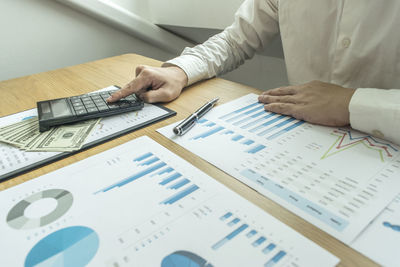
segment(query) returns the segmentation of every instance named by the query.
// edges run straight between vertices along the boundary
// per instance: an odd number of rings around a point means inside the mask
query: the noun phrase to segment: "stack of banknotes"
[[[86,139],[99,121],[100,119],[89,120],[76,123],[63,125],[54,127],[47,131],[40,133],[39,128],[38,117],[28,119],[9,125],[0,128],[0,141],[14,146],[26,151],[41,151],[64,152],[68,152],[78,150],[82,147]]]

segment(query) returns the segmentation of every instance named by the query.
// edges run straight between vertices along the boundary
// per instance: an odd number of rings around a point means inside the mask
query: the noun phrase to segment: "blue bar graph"
[[[245,145],[250,145],[254,143],[254,141],[249,139],[245,140],[241,143]]]
[[[265,254],[267,254],[273,250],[276,246],[274,243],[271,243],[266,247],[261,251]]]
[[[227,212],[226,214],[220,217],[220,220],[223,221],[232,216],[233,214],[231,212]]]
[[[160,160],[159,159],[158,157],[154,157],[138,165],[141,166],[147,166],[152,164]]]
[[[241,127],[242,129],[246,129],[255,125],[256,125],[261,122],[277,114],[275,113],[270,113],[266,115],[261,118],[260,118],[242,126]],[[262,113],[265,114],[264,110]]]
[[[243,111],[251,108],[257,105],[263,105],[257,102],[254,103],[249,105],[234,111],[220,117],[218,118],[220,119],[224,119],[232,115],[237,114]]]
[[[196,185],[194,184],[189,187],[175,194],[169,198],[162,202],[161,203],[166,205],[168,204],[172,204],[180,200],[188,195],[192,193],[198,189],[200,188]]]
[[[153,153],[149,152],[141,156],[138,156],[140,157],[134,159],[133,161],[136,162],[141,161],[153,155]]]
[[[212,246],[213,251],[218,249],[231,240],[246,229],[248,226],[247,224],[243,224],[235,230],[222,239]]]
[[[172,185],[167,188],[174,189],[178,189],[183,186],[189,183],[191,181],[185,178]]]
[[[152,175],[153,176],[157,175],[161,175],[165,173],[169,173],[173,171],[174,169],[170,167],[166,167],[168,168],[162,170],[159,172]]]
[[[102,192],[106,192],[112,189],[117,187],[121,187],[129,183],[145,176],[167,165],[165,164],[167,163],[161,162],[148,168],[118,182],[112,185],[100,190],[94,193],[96,194]]]
[[[207,127],[211,127],[215,125],[216,125],[216,123],[209,121],[211,122],[209,122],[206,124],[204,125]]]
[[[255,132],[272,124],[282,119],[288,117],[284,115],[281,115],[277,117],[262,124],[256,127],[249,130],[249,131],[254,133]]]
[[[300,121],[296,123],[284,129],[283,129],[280,131],[266,138],[269,140],[270,140],[274,139],[283,134],[303,124],[304,123],[306,122],[304,121]]]
[[[247,153],[254,154],[260,151],[266,147],[266,146],[259,144],[261,145],[258,145],[250,149],[246,150]]]
[[[207,122],[207,119],[202,118],[196,122],[201,123]]]
[[[259,238],[252,243],[253,248],[254,247],[257,247],[263,243],[266,239],[265,237],[261,237]]]
[[[236,218],[234,219],[230,222],[227,224],[230,226],[232,226],[238,223],[240,220],[239,218]]]
[[[266,114],[266,111],[262,108],[264,107],[260,107],[259,109],[263,109],[262,111],[249,116],[242,119],[233,123],[233,125],[237,126],[245,122],[247,122],[261,115]]]
[[[161,185],[165,185],[174,180],[182,176],[180,173],[175,173],[171,175],[163,180],[159,183]]]
[[[217,127],[203,133],[192,138],[194,140],[202,138],[205,138],[214,134],[224,129],[224,127],[220,126]]]
[[[290,118],[282,122],[281,122],[278,124],[263,131],[259,133],[258,132],[258,136],[262,136],[268,133],[277,129],[279,129],[279,128],[284,126],[290,122],[291,122],[296,119],[291,117]]]
[[[223,132],[220,134],[227,135],[232,134],[235,132],[231,130],[227,130]]]
[[[240,135],[236,135],[233,137],[232,138],[233,141],[237,141],[243,138],[245,136]]]
[[[261,109],[263,109],[265,108],[261,105],[248,111],[235,116],[231,118],[226,120],[226,122],[232,122],[236,120],[240,119],[252,113]]]
[[[246,234],[246,237],[250,238],[257,234],[257,231],[255,230],[251,230],[250,232]]]
[[[265,267],[269,267],[273,266],[281,260],[286,254],[286,252],[281,250],[282,251],[280,251],[271,259],[263,266]]]

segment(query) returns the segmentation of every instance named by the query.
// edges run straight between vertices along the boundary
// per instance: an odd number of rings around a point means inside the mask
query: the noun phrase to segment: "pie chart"
[[[51,223],[55,221],[61,217],[69,210],[73,203],[73,196],[69,191],[61,189],[49,189],[34,194],[22,200],[15,205],[9,212],[7,216],[6,220],[9,226],[15,229],[31,229],[41,227]],[[24,213],[30,206],[36,203],[40,203],[40,201],[45,199],[54,199],[56,203],[55,209],[44,215],[39,217],[29,217]]]
[[[213,265],[209,263],[204,259],[198,255],[194,253],[187,251],[177,251],[167,256],[163,259],[161,263],[161,267],[213,267]]]
[[[95,231],[87,227],[81,226],[74,226],[70,227],[64,228],[50,234],[39,241],[29,252],[25,260],[25,267],[35,266],[39,266],[43,267],[52,266],[56,267],[61,266],[71,266],[78,267],[87,265],[95,255],[99,246],[99,238]]]

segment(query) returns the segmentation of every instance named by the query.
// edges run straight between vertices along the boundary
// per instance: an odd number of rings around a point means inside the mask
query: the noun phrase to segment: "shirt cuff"
[[[175,58],[171,60],[165,62],[162,66],[165,67],[172,65],[178,66],[180,68],[185,72],[188,78],[188,82],[187,86],[204,79],[208,78],[208,71],[203,61],[197,57],[190,55],[182,55],[180,56]]]
[[[376,137],[393,141],[399,144],[400,140],[398,134],[400,126],[399,120],[400,118],[399,109],[400,91],[396,89],[389,90],[372,88],[358,88],[352,96],[349,106],[350,118],[350,123],[352,128],[371,134]]]

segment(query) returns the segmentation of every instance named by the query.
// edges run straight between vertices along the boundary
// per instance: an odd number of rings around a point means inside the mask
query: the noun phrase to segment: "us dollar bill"
[[[101,119],[93,119],[72,124],[68,124],[59,126],[52,128],[48,131],[41,134],[26,144],[21,148],[27,151],[45,151],[62,152],[79,150],[83,145],[86,139],[90,134],[100,120]]]
[[[0,141],[6,142],[16,136],[22,133],[28,129],[38,124],[38,120],[37,117],[29,119],[25,120],[24,120],[20,122],[16,123],[6,126],[0,128]]]
[[[2,141],[5,142],[15,146],[22,149],[24,147],[28,144],[40,137],[41,134],[48,134],[46,133],[42,133],[39,131],[39,127],[38,122],[37,124],[21,132],[17,133],[16,133],[12,136],[8,137],[7,140]]]
[[[18,147],[20,148],[24,146],[25,143],[31,140],[40,135],[39,128],[38,124],[37,123],[32,125],[31,126],[19,131],[15,131],[13,134],[9,135],[4,138],[1,139],[1,141]]]

